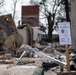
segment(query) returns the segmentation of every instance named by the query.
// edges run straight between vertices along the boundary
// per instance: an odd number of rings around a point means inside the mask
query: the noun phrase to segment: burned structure
[[[18,47],[21,46],[22,42],[21,44],[22,40],[22,36],[19,34],[18,33],[13,19],[11,14],[7,14],[9,15],[4,15],[0,16],[0,46],[1,50],[10,50],[8,51],[14,50]]]

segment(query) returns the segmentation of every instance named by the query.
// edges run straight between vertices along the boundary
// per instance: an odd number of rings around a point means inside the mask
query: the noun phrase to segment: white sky
[[[8,14],[12,14],[13,12],[13,0],[5,0],[4,5],[1,9],[0,7],[0,11],[2,12],[0,15]],[[17,25],[18,20],[21,20],[21,6],[24,5],[30,5],[29,0],[18,0],[16,7],[16,16],[15,21]],[[45,24],[45,20],[40,21]],[[22,2],[21,3],[21,1],[22,1]]]
[[[19,20],[21,20],[21,6],[24,5],[30,5],[29,0],[18,0],[16,10],[16,15],[15,22],[17,27],[17,25]],[[12,1],[14,0],[5,0],[4,5],[1,9],[0,7],[0,11],[4,13],[0,13],[3,15],[6,14],[12,14],[13,10],[13,2]],[[41,22],[45,24],[45,20],[41,20]],[[52,32],[57,34],[57,32],[56,31]],[[22,2],[21,3],[21,1],[22,1]],[[4,12],[4,11],[5,11],[6,12]]]
[[[1,13],[1,15],[8,14],[12,14],[13,12],[13,0],[5,0],[4,5],[1,9],[0,7],[0,11],[4,13]],[[29,0],[18,0],[16,8],[16,16],[15,21],[17,25],[18,20],[21,20],[21,6],[24,5],[30,5]],[[41,20],[41,22],[45,24],[45,20]],[[14,0],[14,1],[15,1],[16,0]]]
[[[4,6],[1,8],[0,9],[1,12],[0,15],[11,14],[13,13],[13,0],[4,0]],[[27,0],[18,0],[16,7],[16,16],[15,21],[17,24],[18,20],[21,20],[21,6],[24,5],[29,5],[29,0],[25,1]],[[14,0],[14,1],[15,1],[16,0]],[[22,2],[21,3],[21,1],[22,1]]]

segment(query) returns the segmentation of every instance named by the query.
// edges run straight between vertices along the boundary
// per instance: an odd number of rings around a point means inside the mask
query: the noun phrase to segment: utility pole
[[[70,21],[69,12],[69,5],[68,0],[64,0],[65,2],[65,6],[66,18],[67,21]]]

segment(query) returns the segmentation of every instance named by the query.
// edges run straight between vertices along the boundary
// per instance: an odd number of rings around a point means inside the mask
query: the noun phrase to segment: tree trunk
[[[69,7],[68,0],[64,0],[65,2],[65,6],[66,18],[67,21],[70,21],[69,12]]]
[[[52,37],[53,25],[54,22],[51,20],[51,14],[49,14],[48,18],[47,16],[48,24],[48,33],[49,41],[51,42],[52,41]]]

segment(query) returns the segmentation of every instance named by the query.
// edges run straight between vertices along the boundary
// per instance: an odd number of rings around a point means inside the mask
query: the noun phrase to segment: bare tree
[[[0,7],[3,6],[4,0],[0,0]]]
[[[18,0],[13,0],[13,20],[15,17],[16,11],[16,7]]]
[[[13,14],[12,12],[13,18],[15,21],[16,22],[17,20],[17,23],[20,16],[20,13],[18,13],[22,11],[19,11],[18,3],[19,5],[20,3],[20,7],[24,2],[25,3],[27,2],[24,0],[11,0],[12,2],[12,10]],[[21,9],[22,8],[20,8],[20,9]]]
[[[3,12],[2,8],[4,4],[4,1],[6,0],[0,0],[0,14],[4,13]]]
[[[35,5],[39,5],[41,10],[40,11],[42,14],[43,12],[44,17],[47,21],[48,25],[48,37],[50,37],[50,42],[52,38],[52,33],[54,29],[54,26],[57,24],[55,24],[58,19],[56,18],[58,17],[62,17],[64,10],[64,6],[62,1],[64,0],[40,0],[42,1],[35,0],[31,0],[30,2]],[[44,9],[44,10],[43,11],[43,9]]]

